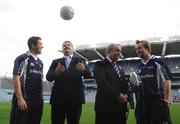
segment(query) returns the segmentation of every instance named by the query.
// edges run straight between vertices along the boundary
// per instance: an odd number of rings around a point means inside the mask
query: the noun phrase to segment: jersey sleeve
[[[21,76],[23,72],[26,67],[28,62],[26,57],[25,59],[23,56],[20,56],[16,58],[14,62],[13,75],[20,75]]]
[[[162,79],[165,80],[172,80],[172,75],[170,70],[166,63],[164,61],[160,60],[158,63],[160,64],[157,64],[157,68],[159,73],[160,73]]]

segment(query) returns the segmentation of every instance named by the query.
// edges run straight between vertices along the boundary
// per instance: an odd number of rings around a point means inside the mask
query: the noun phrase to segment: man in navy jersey
[[[41,116],[42,118],[43,104],[43,64],[41,60],[36,56],[41,53],[41,51],[43,47],[42,45],[41,38],[39,37],[33,36],[28,39],[28,43],[29,51],[17,57],[14,62],[13,77],[13,84],[15,92],[14,93],[12,101],[11,115],[10,120],[10,124],[40,124]]]
[[[157,58],[151,55],[151,47],[149,42],[144,40],[140,41],[138,40],[137,39],[135,49],[136,47],[136,52],[141,59],[142,59],[141,62],[137,68],[136,72],[140,79],[141,83],[139,87],[139,96],[135,112],[137,124],[166,124],[170,123],[169,106],[170,100],[171,86],[171,82],[172,76],[170,71],[167,65],[159,58]]]

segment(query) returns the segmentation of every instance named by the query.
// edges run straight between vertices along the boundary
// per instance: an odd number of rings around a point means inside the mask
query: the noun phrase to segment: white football
[[[60,17],[61,15],[62,19],[67,20],[69,20],[73,18],[74,14],[74,9],[70,6],[63,6],[60,11]]]

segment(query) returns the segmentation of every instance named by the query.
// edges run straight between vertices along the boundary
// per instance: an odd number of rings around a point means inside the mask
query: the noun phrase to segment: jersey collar
[[[38,59],[37,55],[33,54],[29,51],[27,51],[27,54],[31,56],[36,60]]]
[[[142,60],[140,61],[145,65],[152,59],[156,57],[153,55],[151,55],[149,59],[145,62]]]

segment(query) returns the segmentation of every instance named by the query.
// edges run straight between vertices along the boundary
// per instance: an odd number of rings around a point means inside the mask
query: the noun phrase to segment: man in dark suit
[[[96,62],[94,68],[94,77],[96,81],[97,85],[97,91],[95,103],[95,108],[96,118],[95,123],[98,124],[126,124],[126,119],[127,105],[128,97],[127,92],[128,86],[123,69],[118,65],[117,66],[117,61],[122,54],[121,53],[121,46],[118,44],[112,44],[107,47],[106,54],[107,55],[105,59],[101,61]]]
[[[85,99],[83,87],[82,76],[86,78],[90,77],[90,73],[83,59],[77,57],[73,57],[73,46],[71,42],[69,41],[65,41],[62,46],[64,56],[65,57],[54,60],[53,61],[46,76],[47,80],[50,81],[54,81],[54,84],[52,88],[51,96],[50,100],[51,108],[51,116],[52,124],[64,124],[66,118],[68,124],[79,124],[80,116],[81,114],[82,104],[85,103]]]

